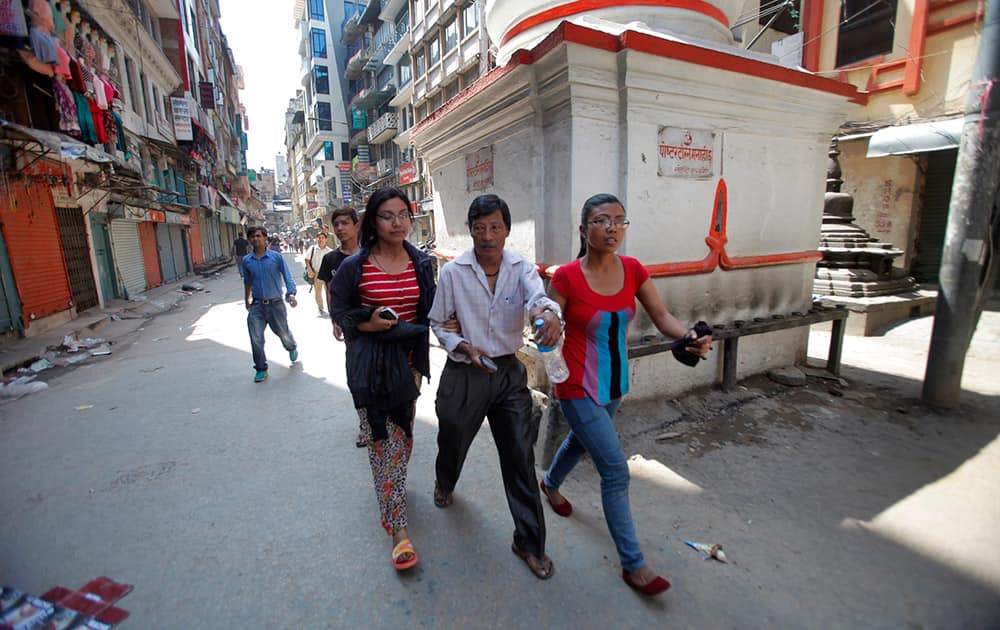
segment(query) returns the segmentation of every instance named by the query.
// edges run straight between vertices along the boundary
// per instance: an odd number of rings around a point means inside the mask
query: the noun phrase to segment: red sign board
[[[215,105],[214,84],[211,82],[199,82],[199,88],[200,102],[203,109],[215,109]]]
[[[150,210],[152,209],[146,211],[146,217],[147,221],[158,222],[166,222],[166,216],[165,212],[156,210]]]
[[[350,172],[351,170],[351,163],[349,162],[339,162],[338,167],[339,171],[344,172]]]
[[[398,169],[399,185],[406,185],[414,182],[417,178],[416,167],[414,163],[409,162],[407,163],[403,163],[399,165]]]

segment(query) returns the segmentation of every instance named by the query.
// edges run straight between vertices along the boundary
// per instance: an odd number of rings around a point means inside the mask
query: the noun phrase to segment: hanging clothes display
[[[108,140],[104,125],[104,113],[97,105],[94,100],[88,97],[86,100],[90,111],[94,127],[96,142],[99,144],[106,144]]]
[[[83,94],[74,91],[73,96],[77,111],[78,122],[80,129],[80,139],[89,144],[94,144],[97,139],[93,119],[87,99]]]
[[[33,53],[38,60],[46,64],[57,64],[59,60],[57,54],[55,41],[52,36],[45,32],[39,27],[33,26],[30,30],[30,39]]]
[[[79,123],[77,110],[74,97],[72,92],[61,76],[52,77],[52,86],[55,103],[55,107],[59,120],[59,129],[74,137],[79,138],[81,134],[81,129]]]

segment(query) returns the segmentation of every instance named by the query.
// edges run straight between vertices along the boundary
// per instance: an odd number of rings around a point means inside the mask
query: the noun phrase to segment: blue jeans
[[[561,409],[569,424],[570,431],[558,451],[544,479],[547,488],[557,490],[585,452],[590,455],[601,477],[601,493],[603,509],[609,531],[616,545],[622,567],[628,571],[636,571],[645,564],[632,520],[629,498],[629,486],[630,478],[627,460],[612,420],[621,400],[615,400],[604,406],[597,405],[591,398],[559,400]]]
[[[254,367],[257,371],[266,371],[268,366],[264,349],[264,335],[267,325],[277,335],[285,349],[290,352],[298,347],[288,327],[285,304],[279,300],[266,304],[253,302],[246,318],[251,342]]]

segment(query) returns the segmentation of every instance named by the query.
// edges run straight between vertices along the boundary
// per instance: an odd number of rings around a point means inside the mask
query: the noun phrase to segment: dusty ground
[[[344,387],[342,347],[331,340],[328,320],[316,317],[307,299],[290,316],[303,353],[292,367],[269,337],[273,373],[263,386],[252,383],[239,280],[233,271],[169,311],[122,333],[111,356],[47,375],[49,390],[0,404],[0,581],[37,593],[57,584],[73,587],[102,574],[137,585],[121,605],[132,612],[126,628],[519,627],[822,628],[1000,628],[1000,315],[986,312],[968,355],[962,409],[945,413],[926,409],[917,402],[931,320],[912,321],[875,338],[845,340],[845,384],[813,376],[804,388],[788,388],[761,377],[747,379],[730,395],[711,390],[656,404],[625,401],[617,421],[633,470],[631,498],[646,560],[674,582],[670,593],[650,602],[624,586],[600,506],[599,483],[593,467],[584,461],[561,488],[577,508],[568,520],[546,508],[547,551],[557,565],[554,578],[541,583],[509,552],[511,525],[488,427],[476,438],[452,507],[442,512],[431,504],[436,427],[433,405],[436,378],[420,397],[408,488],[411,528],[422,564],[402,577],[389,567],[387,539],[378,528],[367,457],[353,445],[358,423]],[[706,561],[682,542],[687,539],[723,544],[731,564]],[[825,350],[825,332],[812,333],[819,355]],[[434,350],[435,375],[444,357]]]
[[[711,589],[718,600],[716,627],[902,627],[917,628],[1000,627],[1000,452],[1000,384],[994,375],[1000,363],[996,333],[1000,315],[986,312],[967,362],[966,381],[980,391],[964,391],[961,409],[945,412],[929,409],[919,402],[920,382],[909,377],[922,372],[931,318],[910,322],[874,338],[847,338],[843,379],[832,379],[820,370],[809,370],[808,385],[797,388],[778,384],[761,375],[744,380],[736,392],[705,391],[666,404],[625,402],[618,423],[626,452],[632,454],[634,513],[648,556],[675,580],[674,607],[684,607],[685,594]],[[682,544],[685,539],[722,544],[732,564],[700,561],[697,553]],[[597,485],[596,472],[588,464],[583,474],[563,488],[572,497],[574,484]],[[822,331],[813,342],[820,352],[825,346]],[[599,502],[592,498],[593,519],[600,518]],[[865,369],[886,366],[897,374]]]

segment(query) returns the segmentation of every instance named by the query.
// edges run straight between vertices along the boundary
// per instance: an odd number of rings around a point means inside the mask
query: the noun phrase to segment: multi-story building
[[[347,175],[339,167],[350,160],[348,145],[349,133],[344,104],[344,84],[337,69],[342,67],[346,52],[337,35],[344,19],[345,3],[338,0],[298,0],[294,7],[294,18],[299,31],[299,46],[301,87],[301,118],[302,146],[295,158],[302,169],[296,176],[303,176],[309,199],[302,208],[303,220],[307,222],[321,219],[343,201],[339,193],[345,186]],[[289,162],[292,154],[289,149]]]
[[[347,107],[351,123],[351,173],[358,206],[376,188],[388,185],[400,186],[425,214],[429,213],[432,188],[429,175],[409,141],[409,129],[478,78],[491,66],[480,2],[465,0],[374,0],[370,2],[345,2],[345,19],[341,32],[341,41],[348,47],[347,60],[340,72],[348,86],[349,101]],[[430,231],[429,216],[425,219],[417,238],[426,238]]]
[[[287,158],[282,154],[275,155],[275,198],[288,199],[289,197],[288,182],[289,172]]]
[[[0,64],[13,87],[0,105],[0,144],[7,146],[1,164],[4,194],[0,195],[1,255],[0,329],[32,334],[73,317],[78,311],[119,298],[127,298],[191,272],[199,264],[226,256],[241,215],[237,208],[246,138],[238,99],[239,73],[219,26],[218,0],[61,0],[37,5],[26,21],[21,2],[9,3],[11,43],[42,42],[29,53],[0,47]]]
[[[261,167],[256,173],[256,184],[259,194],[260,199],[270,206],[275,197],[275,175],[274,170]]]
[[[494,61],[489,52],[489,40],[484,25],[482,0],[410,0],[411,10],[410,55],[412,59],[413,83],[411,100],[414,122],[420,122],[475,81],[493,66]],[[423,173],[423,163],[418,161],[418,170],[426,183],[419,187],[421,200],[430,195],[433,188],[429,173]]]
[[[295,98],[289,100],[289,105],[286,110],[285,139],[289,172],[288,185],[294,221],[300,226],[304,223],[309,206],[308,193],[311,168],[307,171],[305,158],[304,105],[304,94],[303,90],[298,90]]]

